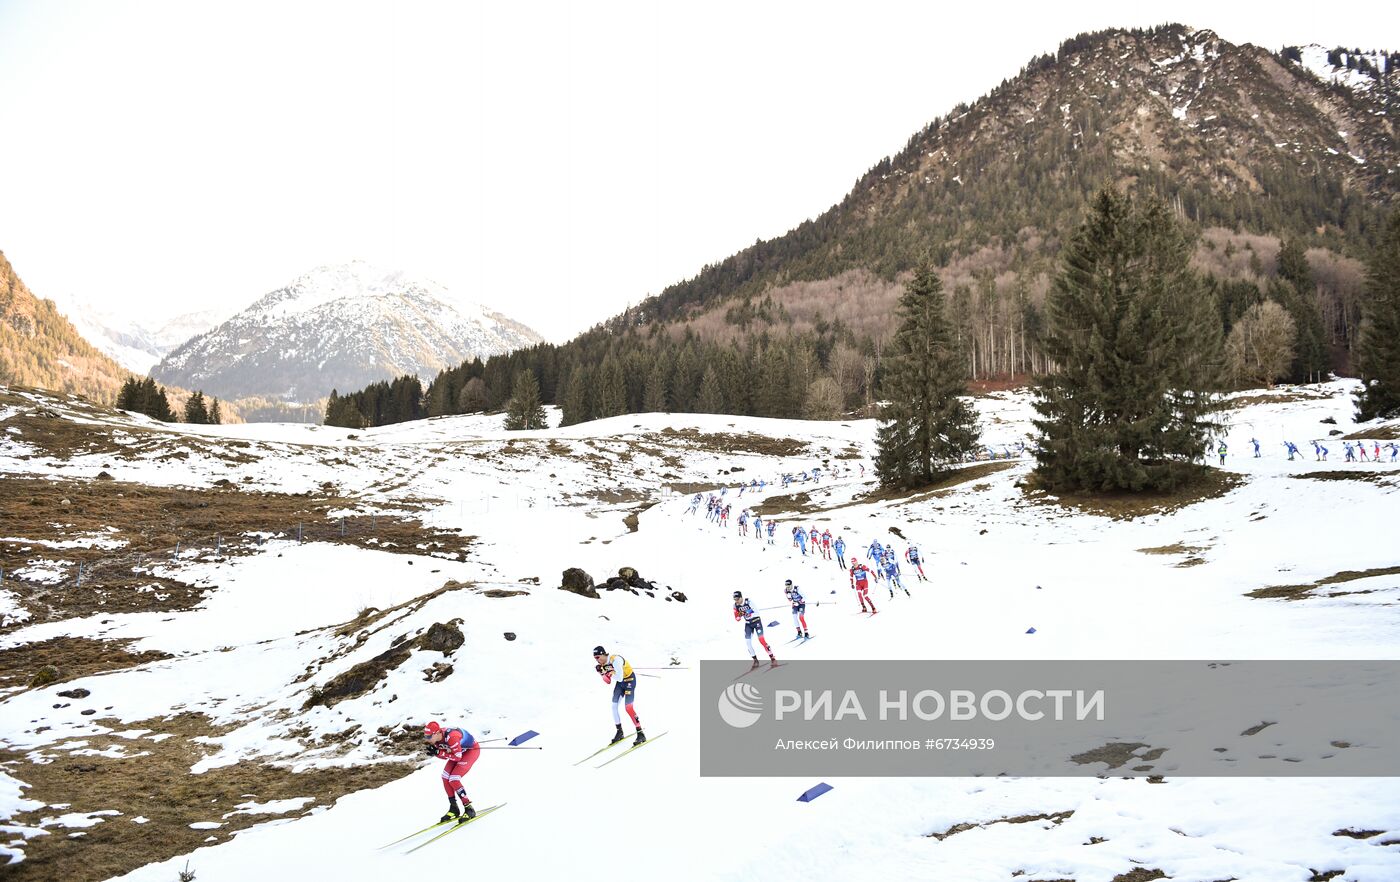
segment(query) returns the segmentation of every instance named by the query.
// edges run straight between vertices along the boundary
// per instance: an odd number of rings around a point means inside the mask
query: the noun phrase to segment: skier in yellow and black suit
[[[629,663],[620,654],[610,654],[601,646],[596,646],[593,652],[596,664],[595,668],[605,683],[613,685],[612,710],[616,731],[610,743],[614,743],[623,740],[624,736],[619,709],[619,703],[623,704],[636,730],[635,746],[646,741],[634,705],[634,698],[636,690],[636,676]]]

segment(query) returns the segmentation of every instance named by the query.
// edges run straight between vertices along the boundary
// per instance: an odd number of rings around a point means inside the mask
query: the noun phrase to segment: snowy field
[[[183,820],[210,838],[209,845],[140,867],[120,878],[171,882],[188,862],[200,882],[325,877],[348,882],[452,873],[518,879],[606,878],[814,880],[1226,880],[1400,880],[1400,783],[1393,779],[1121,779],[878,779],[824,778],[835,789],[810,804],[795,800],[815,779],[698,777],[698,661],[746,656],[728,597],[739,588],[763,606],[780,607],[784,578],[804,588],[813,642],[791,644],[788,614],[769,632],[780,659],[1393,659],[1400,644],[1399,466],[1384,448],[1396,427],[1352,424],[1351,381],[1236,395],[1224,468],[1240,480],[1229,492],[1174,509],[1122,520],[1026,495],[1021,486],[1032,464],[1023,458],[932,495],[871,502],[874,422],[817,423],[702,415],[633,415],[541,432],[503,433],[497,417],[454,417],[361,431],[280,424],[174,428],[38,395],[11,393],[0,409],[0,476],[89,480],[105,469],[119,480],[157,487],[207,487],[220,480],[295,493],[335,487],[348,513],[417,511],[429,525],[477,537],[465,557],[275,539],[238,556],[193,555],[168,565],[173,576],[213,588],[196,607],[175,612],[122,612],[0,629],[0,652],[71,636],[114,640],[170,657],[40,688],[0,690],[0,738],[9,759],[0,777],[0,852],[22,863],[41,837],[75,837],[63,860],[82,861],[83,839],[105,825],[150,825],[140,806],[106,802],[100,764],[83,790],[44,802],[27,794],[26,767],[78,758],[121,761],[160,748],[162,719],[193,712],[209,720],[206,754],[187,766],[195,776],[254,762],[300,771],[355,768],[391,757],[378,733],[435,718],[492,739],[537,730],[528,750],[486,750],[464,782],[477,807],[508,803],[502,810],[416,853],[378,846],[435,820],[445,807],[437,760],[389,783],[326,802],[308,797],[191,805]],[[855,553],[874,540],[923,549],[929,581],[882,605],[878,617],[859,616],[839,566],[788,544],[794,524],[842,534]],[[609,694],[592,668],[596,643],[644,668],[636,706],[649,735],[666,737],[604,768],[578,763],[612,734]],[[307,701],[351,667],[385,655],[439,623],[456,622],[466,642],[450,656],[416,645],[371,688],[329,706]],[[60,455],[41,446],[11,419],[36,406],[110,436],[124,450]],[[1023,391],[978,399],[985,441],[1000,452],[1030,438],[1031,409]],[[569,566],[603,580],[629,566],[657,585],[654,594],[606,590],[595,600],[556,589]],[[765,500],[780,512],[774,545],[737,534],[738,510]],[[690,491],[724,487],[735,512],[727,529],[688,513]],[[62,559],[68,541],[0,527],[4,541],[32,543],[34,561]],[[1341,432],[1379,440],[1383,462],[1343,462]],[[823,464],[823,480],[780,489],[777,478]],[[1261,587],[1317,585],[1292,599],[1249,597]],[[118,553],[118,533],[82,539]],[[431,682],[423,672],[446,660],[454,671]],[[219,454],[230,441],[244,442],[235,461]],[[1315,460],[1313,439],[1329,447],[1329,462]],[[23,602],[0,589],[0,612]],[[267,822],[221,834],[250,815]],[[64,878],[56,864],[32,878]],[[55,695],[84,688],[91,700]],[[1290,463],[1284,440],[1304,451]],[[762,492],[737,488],[761,478]]]

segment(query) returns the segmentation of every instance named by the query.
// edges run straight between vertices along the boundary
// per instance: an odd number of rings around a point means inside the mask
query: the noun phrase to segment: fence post
[[[377,513],[372,513],[371,519],[371,523],[372,531],[377,531]]]
[[[221,534],[216,534],[216,546],[215,550],[217,554],[221,553]]]
[[[297,540],[299,544],[302,541],[303,531],[303,524],[299,522],[297,532]]]
[[[177,544],[175,548],[174,557],[178,559],[180,552],[180,546],[181,544],[179,540],[177,540]]]
[[[83,565],[81,560],[78,561],[77,574],[77,586],[81,587],[82,583],[83,571]]]
[[[346,535],[346,521],[344,516],[342,516],[340,526],[340,536],[343,537]]]

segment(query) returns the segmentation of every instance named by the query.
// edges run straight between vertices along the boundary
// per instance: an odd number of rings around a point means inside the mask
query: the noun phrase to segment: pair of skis
[[[600,768],[618,760],[636,750],[647,745],[664,736],[668,732],[664,731],[640,743],[634,743],[619,754],[610,758],[594,767]],[[625,738],[610,743],[575,763],[575,766],[581,765],[610,750],[614,747],[625,742]]]
[[[474,817],[465,819],[451,819],[439,822],[407,835],[399,839],[380,847],[381,851],[440,828],[447,826],[446,830],[409,849],[404,853],[412,853],[474,822],[479,820],[503,807],[507,803],[502,803],[478,811]]]

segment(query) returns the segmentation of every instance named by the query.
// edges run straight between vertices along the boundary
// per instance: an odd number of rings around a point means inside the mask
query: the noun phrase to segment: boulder
[[[57,681],[62,677],[60,669],[52,665],[43,665],[31,678],[28,684],[31,688],[41,687]]]
[[[579,568],[568,568],[562,574],[560,590],[570,591],[581,596],[598,599],[600,596],[594,586],[594,582],[591,576]]]
[[[434,623],[418,642],[422,649],[437,651],[447,655],[463,645],[465,639],[461,631],[455,624]]]
[[[508,632],[504,632],[504,636],[505,640],[510,641],[516,640],[517,636],[515,632]]]
[[[91,694],[89,690],[85,688],[76,688],[56,693],[61,697],[76,699],[86,698]]]

